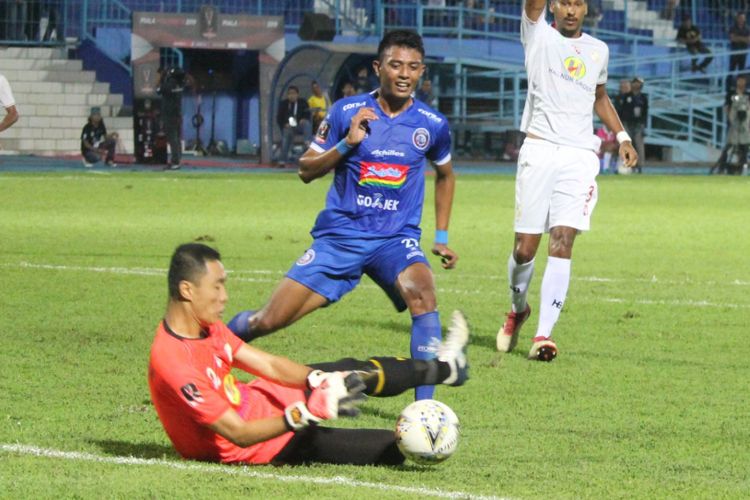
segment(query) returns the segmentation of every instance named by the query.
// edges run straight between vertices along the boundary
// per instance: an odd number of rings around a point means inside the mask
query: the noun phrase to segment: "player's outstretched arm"
[[[452,166],[452,162],[450,161],[441,165],[436,165],[435,198],[436,230],[439,232],[443,231],[444,239],[438,238],[432,249],[432,253],[441,257],[442,267],[446,269],[451,269],[455,267],[459,256],[447,246],[447,232],[449,224],[455,188],[455,177]]]
[[[352,117],[347,135],[335,146],[322,153],[310,148],[300,157],[298,175],[306,183],[323,176],[338,165],[340,161],[361,143],[369,132],[368,122],[379,119],[373,108],[363,107]]]
[[[620,133],[624,132],[624,128],[616,111],[606,91],[606,86],[603,84],[598,84],[596,88],[594,110],[607,127],[618,136],[618,142],[620,142],[619,151],[619,155],[623,162],[623,165],[630,168],[636,166],[638,159],[638,155],[630,140],[620,141]]]
[[[527,16],[530,20],[535,21],[539,19],[543,14],[546,7],[546,0],[525,0],[524,5],[524,10]]]
[[[234,366],[252,374],[288,387],[307,388],[307,378],[311,371],[311,368],[284,357],[271,354],[244,343],[234,355],[235,361]]]
[[[266,418],[248,421],[244,420],[236,411],[230,408],[223,413],[217,420],[208,426],[212,430],[238,446],[245,447],[250,446],[271,439],[289,431],[284,416]]]
[[[15,105],[6,108],[6,115],[0,123],[0,132],[1,132],[7,129],[19,120],[19,115]]]

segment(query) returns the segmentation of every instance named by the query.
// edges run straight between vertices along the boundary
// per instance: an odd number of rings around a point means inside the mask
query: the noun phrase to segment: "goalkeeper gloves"
[[[365,385],[359,374],[352,372],[332,372],[328,373],[315,370],[308,377],[308,384],[312,390],[307,403],[300,401],[291,404],[285,410],[285,421],[290,430],[298,430],[326,419],[334,419],[340,416],[357,416],[359,412],[358,406],[366,397],[364,393]]]

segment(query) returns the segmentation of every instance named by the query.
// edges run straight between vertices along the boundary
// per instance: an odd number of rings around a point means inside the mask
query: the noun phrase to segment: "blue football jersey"
[[[364,238],[378,238],[398,234],[406,228],[419,232],[424,195],[426,159],[441,165],[451,161],[451,138],[447,118],[419,100],[414,100],[409,108],[393,118],[386,115],[377,102],[375,92],[345,98],[334,103],[318,130],[311,147],[318,152],[324,152],[333,147],[347,135],[352,118],[360,107],[366,106],[374,109],[379,118],[368,123],[369,131],[364,140],[344,157],[336,167],[333,181],[327,195],[326,207],[318,216],[311,233],[313,237],[326,236],[342,236]]]

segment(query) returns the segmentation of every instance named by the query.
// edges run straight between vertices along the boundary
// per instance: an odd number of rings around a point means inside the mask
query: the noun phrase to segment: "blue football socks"
[[[437,348],[442,338],[439,312],[435,311],[417,316],[412,316],[411,342],[410,346],[411,350],[411,355],[413,359],[426,360],[435,359],[437,355]],[[428,385],[415,387],[415,400],[429,399],[433,399],[434,393],[434,386]]]

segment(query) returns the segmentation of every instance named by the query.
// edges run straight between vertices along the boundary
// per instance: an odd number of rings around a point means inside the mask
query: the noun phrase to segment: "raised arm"
[[[544,12],[544,10],[546,7],[546,0],[526,0],[524,6],[524,10],[528,18],[533,21],[537,21]]]
[[[607,93],[605,84],[599,84],[596,88],[594,110],[597,115],[608,128],[617,135],[620,143],[619,154],[623,161],[623,164],[627,167],[633,167],[637,164],[638,156],[630,140],[620,142],[620,137],[620,133],[624,132],[624,128],[616,111]]]

